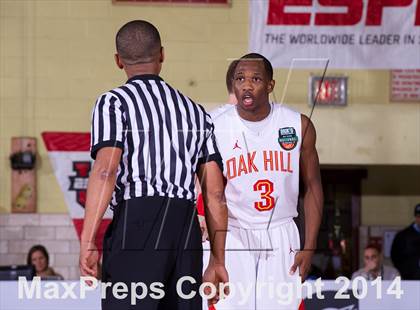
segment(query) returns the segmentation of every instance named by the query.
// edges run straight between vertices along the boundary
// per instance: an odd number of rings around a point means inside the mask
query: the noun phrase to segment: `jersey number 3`
[[[256,182],[253,187],[254,191],[264,191],[260,194],[261,200],[254,203],[255,208],[259,211],[266,211],[270,210],[274,207],[275,203],[275,199],[271,195],[273,192],[273,183],[270,181],[266,179],[261,179]]]

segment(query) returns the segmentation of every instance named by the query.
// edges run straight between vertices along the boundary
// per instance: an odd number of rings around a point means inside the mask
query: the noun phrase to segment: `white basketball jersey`
[[[217,109],[211,114],[215,127],[216,138],[223,161],[223,173],[227,180],[225,192],[228,206],[229,224],[237,227],[261,229],[278,225],[297,216],[297,206],[299,190],[299,161],[301,141],[301,114],[282,105],[272,104],[272,109],[267,119],[263,120],[265,124],[259,131],[251,130],[239,116],[235,106],[227,105]]]

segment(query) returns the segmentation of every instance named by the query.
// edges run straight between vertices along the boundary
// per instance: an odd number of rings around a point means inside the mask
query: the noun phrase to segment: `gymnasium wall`
[[[0,212],[10,212],[10,170],[8,160],[11,136],[34,136],[38,138],[38,209],[40,213],[67,212],[63,197],[53,174],[40,134],[44,130],[89,131],[90,112],[97,95],[124,82],[126,77],[113,63],[115,33],[122,24],[133,19],[146,19],[154,23],[160,30],[167,57],[162,74],[163,78],[209,109],[224,101],[226,97],[224,79],[229,60],[247,52],[248,32],[248,0],[232,0],[232,7],[113,5],[111,0],[65,0],[55,1],[33,0],[0,0]],[[349,77],[348,107],[342,108],[317,108],[312,116],[318,132],[318,147],[321,163],[325,164],[386,165],[420,165],[420,104],[389,103],[389,71],[374,70],[368,71],[350,70],[346,71],[330,70],[330,74],[343,74]],[[286,92],[284,88],[288,70],[276,70],[275,77],[277,84],[275,96],[278,102],[282,98],[299,111],[309,114],[308,99],[308,79],[313,70],[302,70],[291,73]],[[369,222],[382,223],[380,218],[369,216],[381,205],[390,201],[384,192],[376,196],[368,195],[363,197],[363,209],[369,214],[362,217]],[[414,195],[392,194],[393,199],[407,201],[416,200],[420,195],[419,191]],[[404,205],[405,211],[413,207]],[[403,221],[408,221],[411,217],[405,216]]]

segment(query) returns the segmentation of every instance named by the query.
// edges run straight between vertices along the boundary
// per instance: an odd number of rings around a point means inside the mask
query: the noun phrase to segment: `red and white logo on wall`
[[[90,157],[90,133],[56,132],[44,132],[42,135],[56,177],[64,196],[68,209],[76,230],[80,240],[80,235],[83,227],[84,211],[88,178],[93,161]],[[112,212],[108,209],[105,214],[97,235],[96,243],[99,250],[102,248],[102,243],[103,235],[112,218]]]
[[[250,51],[261,53],[272,61],[274,67],[290,68],[293,59],[301,59],[293,65],[297,67],[317,67],[325,65],[326,61],[314,59],[329,59],[329,66],[335,68],[352,68],[413,69],[420,68],[420,0],[275,0],[259,1],[249,0],[250,16],[250,34],[249,47]]]

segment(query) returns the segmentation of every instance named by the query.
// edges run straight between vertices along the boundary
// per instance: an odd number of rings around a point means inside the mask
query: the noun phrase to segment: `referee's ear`
[[[165,56],[164,47],[161,47],[160,51],[160,55],[159,62],[162,63],[164,62]]]
[[[115,62],[119,69],[123,69],[124,67],[124,66],[118,54],[116,54],[118,53],[114,54],[114,58]]]

